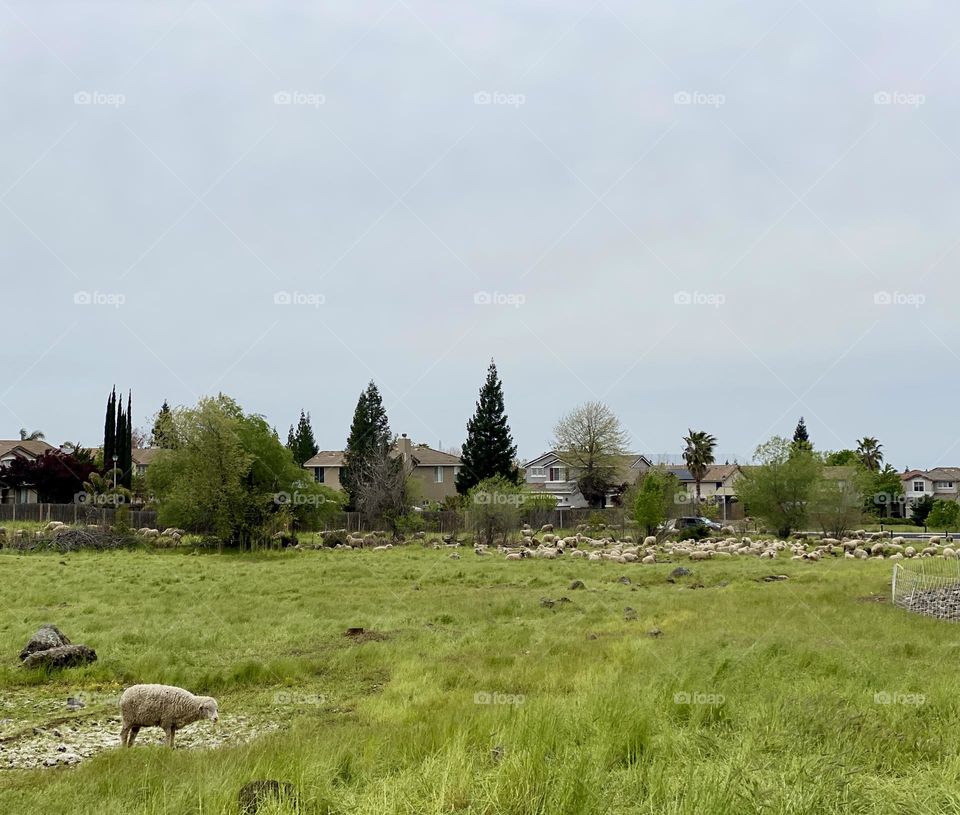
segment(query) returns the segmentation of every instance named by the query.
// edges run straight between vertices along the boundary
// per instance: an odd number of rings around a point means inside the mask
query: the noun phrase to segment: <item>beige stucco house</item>
[[[415,489],[418,499],[424,502],[443,502],[446,497],[456,495],[455,479],[462,462],[458,456],[432,448],[425,444],[414,444],[404,433],[394,445],[391,456],[402,456],[412,480],[416,480]],[[304,468],[313,472],[315,481],[333,489],[341,490],[340,472],[344,464],[344,451],[322,451],[304,463]]]
[[[43,440],[21,440],[0,440],[0,472],[16,459],[36,460],[46,452],[57,449]],[[0,503],[12,504],[38,503],[38,498],[36,491],[29,487],[5,487],[0,483]]]

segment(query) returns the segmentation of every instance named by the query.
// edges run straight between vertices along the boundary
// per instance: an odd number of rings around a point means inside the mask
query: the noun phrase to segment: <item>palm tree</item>
[[[36,441],[45,439],[45,434],[41,431],[28,432],[26,428],[20,428],[20,435],[21,441]]]
[[[714,449],[716,445],[716,438],[703,431],[696,431],[688,430],[688,435],[682,439],[686,445],[683,455],[684,460],[689,471],[695,482],[696,498],[698,507],[701,500],[701,483],[706,474],[708,467],[714,463]]]
[[[879,469],[883,461],[882,445],[876,438],[870,437],[864,437],[858,441],[857,454],[861,462],[868,470],[875,471]]]

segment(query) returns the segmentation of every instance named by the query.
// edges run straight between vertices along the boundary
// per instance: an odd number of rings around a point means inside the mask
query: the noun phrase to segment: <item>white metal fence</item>
[[[894,563],[892,579],[892,601],[894,605],[909,611],[945,620],[960,621],[960,561],[929,558]]]

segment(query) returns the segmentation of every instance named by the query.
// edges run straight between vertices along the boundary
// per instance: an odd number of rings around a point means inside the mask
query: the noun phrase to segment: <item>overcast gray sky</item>
[[[720,457],[743,460],[771,433],[790,434],[802,414],[818,449],[836,449],[875,434],[897,468],[960,464],[958,297],[960,9],[922,0],[841,6],[826,0],[656,3],[525,0],[462,4],[406,0],[348,3],[4,2],[0,2],[0,267],[2,274],[0,437],[15,437],[20,426],[44,430],[49,440],[100,443],[105,396],[113,384],[134,391],[136,421],[144,426],[163,400],[182,405],[223,390],[285,432],[302,407],[310,411],[321,448],[342,447],[358,393],[372,377],[384,392],[393,430],[434,445],[460,444],[490,357],[501,370],[512,428],[523,458],[546,450],[557,417],[588,398],[609,402],[643,453],[678,453],[688,426],[718,436]]]

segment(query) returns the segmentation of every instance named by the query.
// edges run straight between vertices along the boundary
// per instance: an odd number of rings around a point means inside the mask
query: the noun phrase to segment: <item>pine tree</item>
[[[461,465],[456,481],[457,492],[464,494],[481,481],[499,475],[515,483],[519,483],[520,475],[515,463],[516,452],[505,411],[502,388],[495,364],[491,361],[474,415],[469,421],[467,427],[467,438],[462,450]]]
[[[797,424],[793,437],[793,450],[809,452],[813,450],[813,446],[810,440],[804,418],[801,416]]]
[[[116,428],[117,424],[116,405],[116,389],[115,386],[108,397],[105,420],[103,450],[103,467],[105,471],[109,471],[113,466],[112,458],[116,449]]]
[[[294,458],[298,465],[302,466],[319,451],[312,428],[310,414],[301,410],[299,422],[295,432],[292,424],[288,436],[287,447],[292,451]]]
[[[354,508],[357,491],[359,474],[365,463],[388,454],[392,443],[392,437],[386,412],[383,406],[381,394],[372,380],[359,397],[348,437],[340,479],[342,488],[350,496],[349,507]]]
[[[165,400],[155,418],[149,442],[149,446],[159,448],[172,449],[174,445],[171,432],[173,417],[172,411],[167,401]]]

